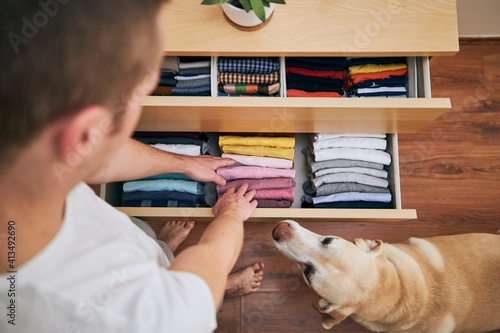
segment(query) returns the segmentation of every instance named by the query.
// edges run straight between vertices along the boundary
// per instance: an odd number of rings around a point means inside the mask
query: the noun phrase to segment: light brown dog
[[[355,239],[354,243],[335,236],[322,236],[307,230],[292,220],[286,220],[277,224],[272,234],[276,247],[299,266],[306,282],[321,298],[313,307],[322,314],[323,327],[329,329],[349,316],[369,330],[380,332],[414,332],[430,333],[487,332],[500,328],[500,235],[486,234],[467,234],[452,236],[443,236],[423,239],[411,238],[402,244],[385,244],[379,240]]]

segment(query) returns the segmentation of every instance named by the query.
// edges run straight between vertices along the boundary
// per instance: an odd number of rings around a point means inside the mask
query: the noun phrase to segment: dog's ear
[[[370,240],[359,238],[355,238],[354,242],[360,249],[375,256],[380,255],[383,251],[383,242],[380,240]]]
[[[335,310],[336,307],[324,299],[320,299],[317,301],[312,303],[312,307],[321,314],[322,318],[322,326],[326,329],[330,329],[348,317]]]

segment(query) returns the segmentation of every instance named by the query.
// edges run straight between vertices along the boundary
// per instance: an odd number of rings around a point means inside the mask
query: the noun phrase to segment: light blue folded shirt
[[[179,173],[164,173],[166,174],[161,174],[148,177],[140,179],[138,180],[151,180],[166,179],[183,180],[192,181],[194,180],[189,177]]]
[[[184,192],[193,194],[198,195],[204,195],[204,184],[198,182],[182,180],[166,179],[159,179],[157,180],[142,180],[125,182],[123,186],[123,191],[127,193],[137,191],[173,191]]]

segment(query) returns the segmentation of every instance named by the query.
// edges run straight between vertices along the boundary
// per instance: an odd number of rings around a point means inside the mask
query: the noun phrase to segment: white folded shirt
[[[164,151],[173,153],[178,154],[190,156],[197,156],[201,155],[201,147],[197,145],[187,144],[165,144],[159,143],[157,144],[151,144],[151,147]]]
[[[390,165],[391,161],[391,157],[390,154],[384,151],[371,149],[351,148],[328,148],[326,149],[321,149],[314,153],[315,160],[316,162],[329,160],[336,159],[345,159],[366,161],[371,162],[378,163],[386,165]]]
[[[341,137],[339,138],[335,138],[320,140],[313,142],[314,153],[315,152],[320,149],[329,148],[337,148],[341,147],[356,148],[372,149],[385,150],[387,146],[387,140],[379,138],[355,137]]]
[[[293,165],[293,161],[285,159],[269,157],[264,157],[244,155],[230,154],[225,153],[220,157],[224,158],[228,158],[233,160],[241,164],[251,166],[268,167],[272,168],[287,169],[291,169]]]
[[[316,133],[311,135],[312,141],[316,141],[345,137],[354,137],[375,138],[386,138],[386,134],[381,134],[359,133],[334,133],[336,134],[328,133]]]
[[[397,92],[406,93],[406,88],[403,86],[398,86],[392,87],[382,86],[384,87],[368,88],[358,88],[358,93],[367,93],[386,92]]]

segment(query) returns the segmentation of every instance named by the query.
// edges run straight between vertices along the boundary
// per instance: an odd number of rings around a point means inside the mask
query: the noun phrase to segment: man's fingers
[[[218,158],[218,167],[216,168],[219,168],[231,165],[235,163],[235,161],[231,159],[225,158]]]
[[[245,198],[250,201],[252,200],[256,193],[256,190],[251,190],[247,192],[244,195]]]
[[[226,180],[222,177],[221,176],[216,174],[214,180],[213,180],[216,185],[221,185],[221,186],[226,184]]]
[[[242,196],[244,195],[248,188],[248,184],[245,183],[241,185],[236,192],[237,193]]]

